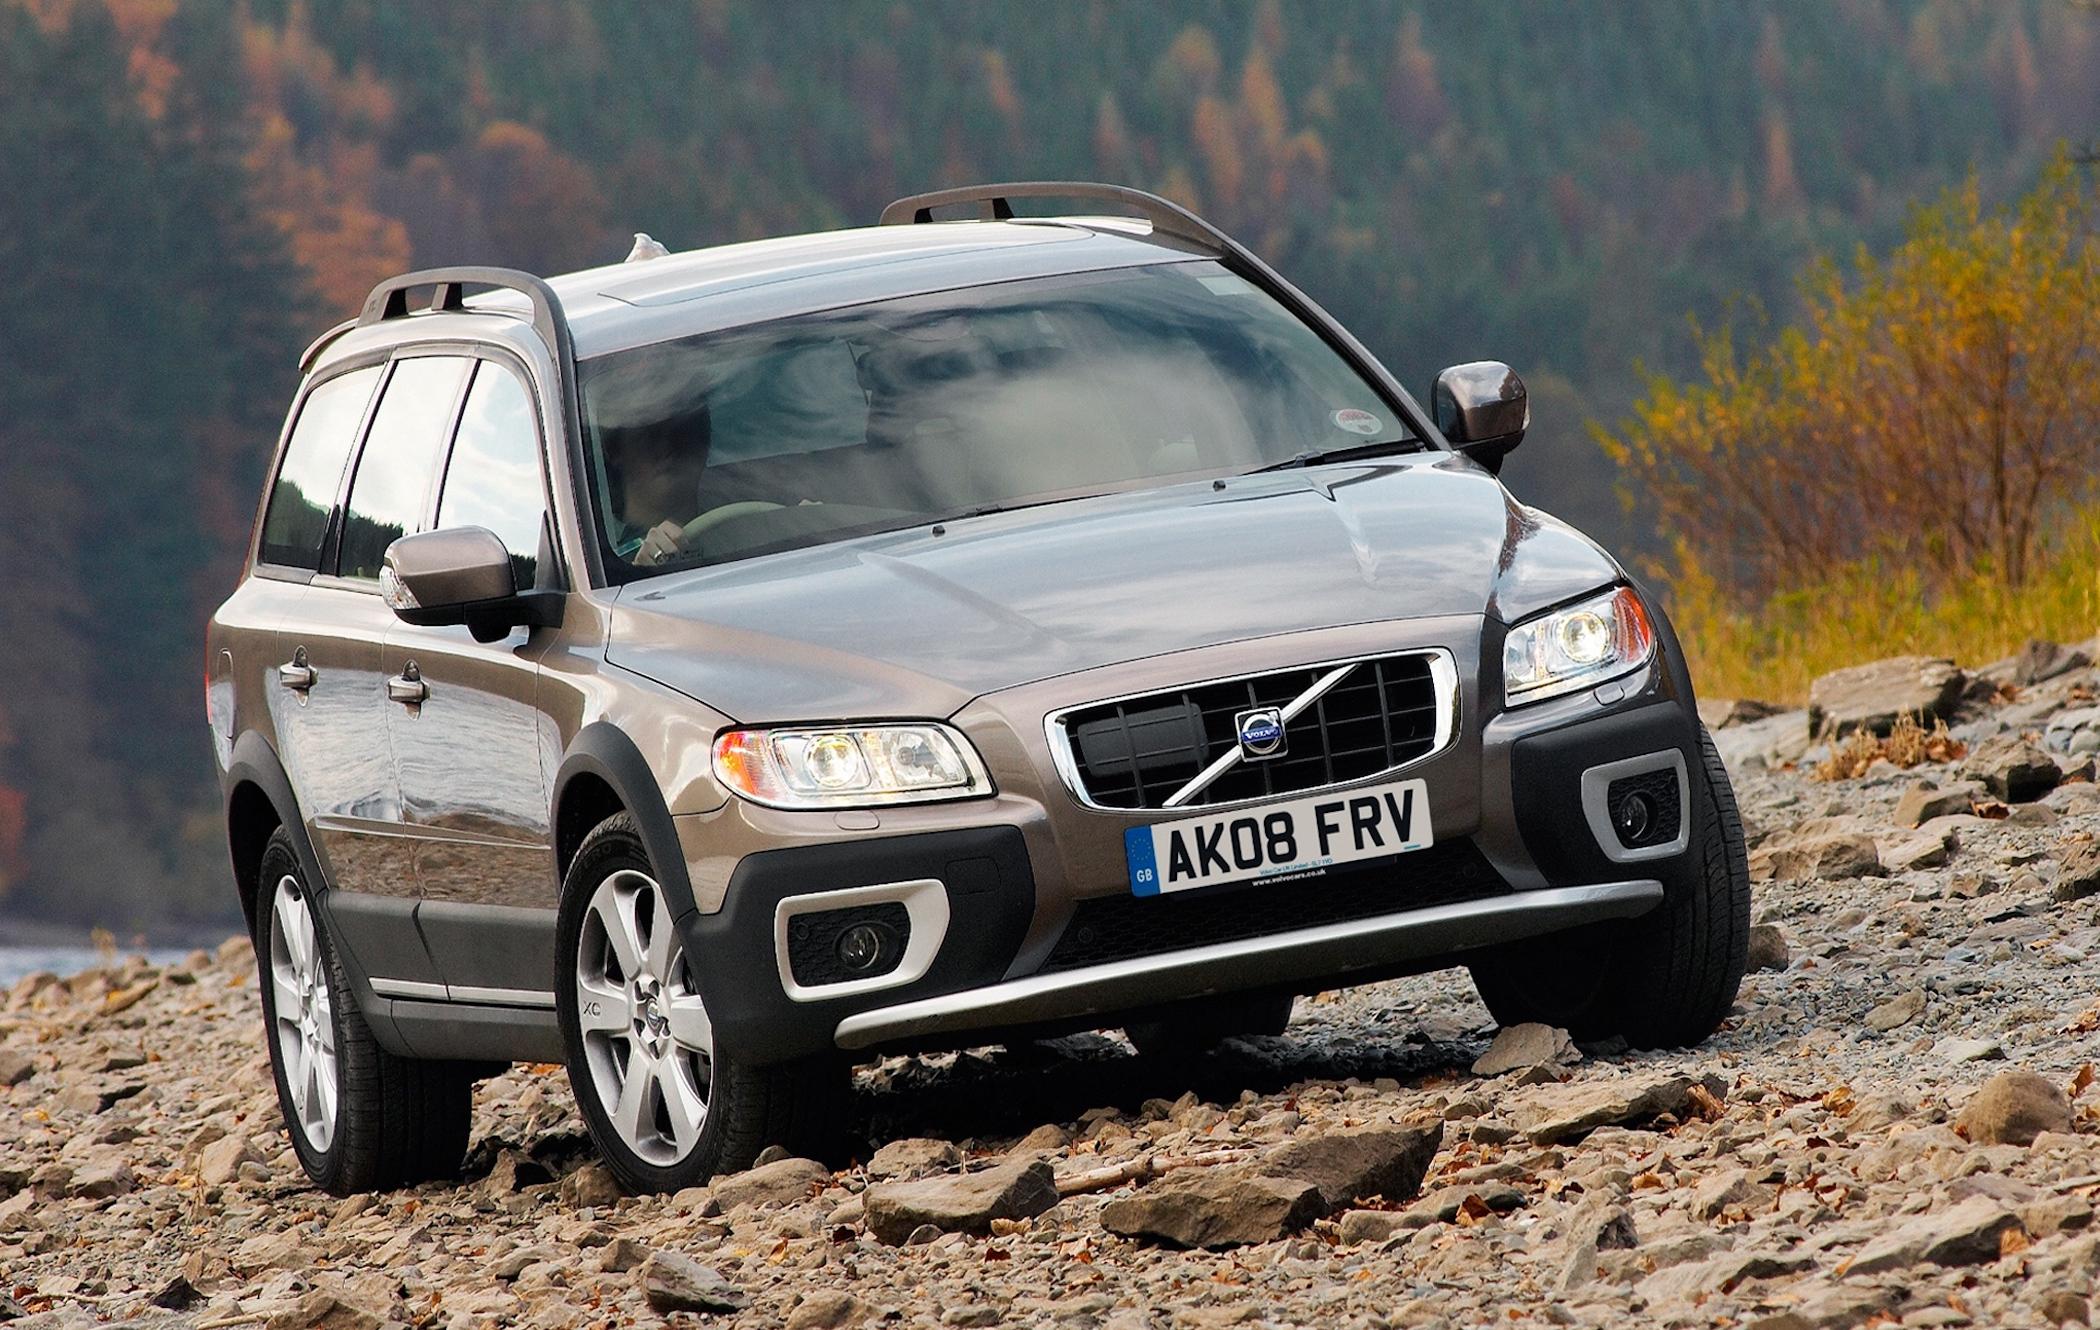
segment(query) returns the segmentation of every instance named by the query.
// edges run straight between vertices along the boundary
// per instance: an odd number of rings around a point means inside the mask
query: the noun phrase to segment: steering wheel
[[[779,509],[786,505],[768,501],[753,500],[723,504],[706,511],[682,527],[681,544],[689,548],[694,540],[709,529],[738,518]]]

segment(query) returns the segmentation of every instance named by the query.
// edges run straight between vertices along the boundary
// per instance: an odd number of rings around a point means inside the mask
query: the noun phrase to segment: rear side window
[[[320,384],[307,395],[288,442],[282,466],[265,512],[258,558],[262,563],[312,571],[319,569],[322,548],[341,478],[368,400],[382,368],[375,365],[346,373]]]
[[[462,382],[471,361],[462,357],[416,357],[398,361],[385,387],[357,466],[346,511],[339,570],[343,577],[377,579],[387,547],[404,535],[419,530],[443,442],[449,431]]]
[[[510,552],[518,587],[529,588],[535,584],[546,505],[535,413],[528,390],[517,375],[504,366],[483,361],[468,392],[443,484],[437,528],[480,526],[498,535]]]

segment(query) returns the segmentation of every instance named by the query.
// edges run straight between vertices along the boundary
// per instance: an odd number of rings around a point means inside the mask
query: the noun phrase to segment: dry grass
[[[1864,561],[1745,610],[1731,603],[1712,580],[1682,559],[1667,602],[1701,695],[1804,704],[1812,679],[1837,668],[1904,653],[1948,657],[1972,666],[2011,656],[2029,639],[2080,642],[2100,628],[2100,508],[2093,508],[2065,524],[2024,585],[2012,588],[1987,569],[1949,586],[1930,585],[1920,571]]]
[[[1925,729],[1913,714],[1900,715],[1887,736],[1877,736],[1866,730],[1854,730],[1832,748],[1829,756],[1811,769],[1810,777],[1821,782],[1863,777],[1876,761],[1885,760],[1906,769],[1928,762],[1956,761],[1967,755],[1967,746],[1951,737],[1943,721],[1937,719],[1930,730]]]

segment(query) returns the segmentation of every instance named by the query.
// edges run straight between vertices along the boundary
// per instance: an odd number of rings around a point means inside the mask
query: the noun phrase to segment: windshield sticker
[[[1360,435],[1373,436],[1383,432],[1383,422],[1376,415],[1358,408],[1344,408],[1334,412],[1331,418],[1337,428]]]

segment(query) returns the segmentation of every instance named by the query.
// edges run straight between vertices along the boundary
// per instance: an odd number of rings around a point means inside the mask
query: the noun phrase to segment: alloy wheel
[[[275,1043],[293,1108],[294,1125],[314,1152],[325,1155],[333,1142],[339,1094],[339,1068],[331,996],[313,913],[298,879],[288,874],[280,879],[273,894],[269,970],[273,993]]]
[[[625,869],[608,875],[595,889],[583,921],[576,958],[577,1012],[591,1088],[625,1146],[644,1162],[661,1168],[680,1162],[697,1147],[707,1114],[712,1075],[712,1028],[659,885],[643,873]]]

